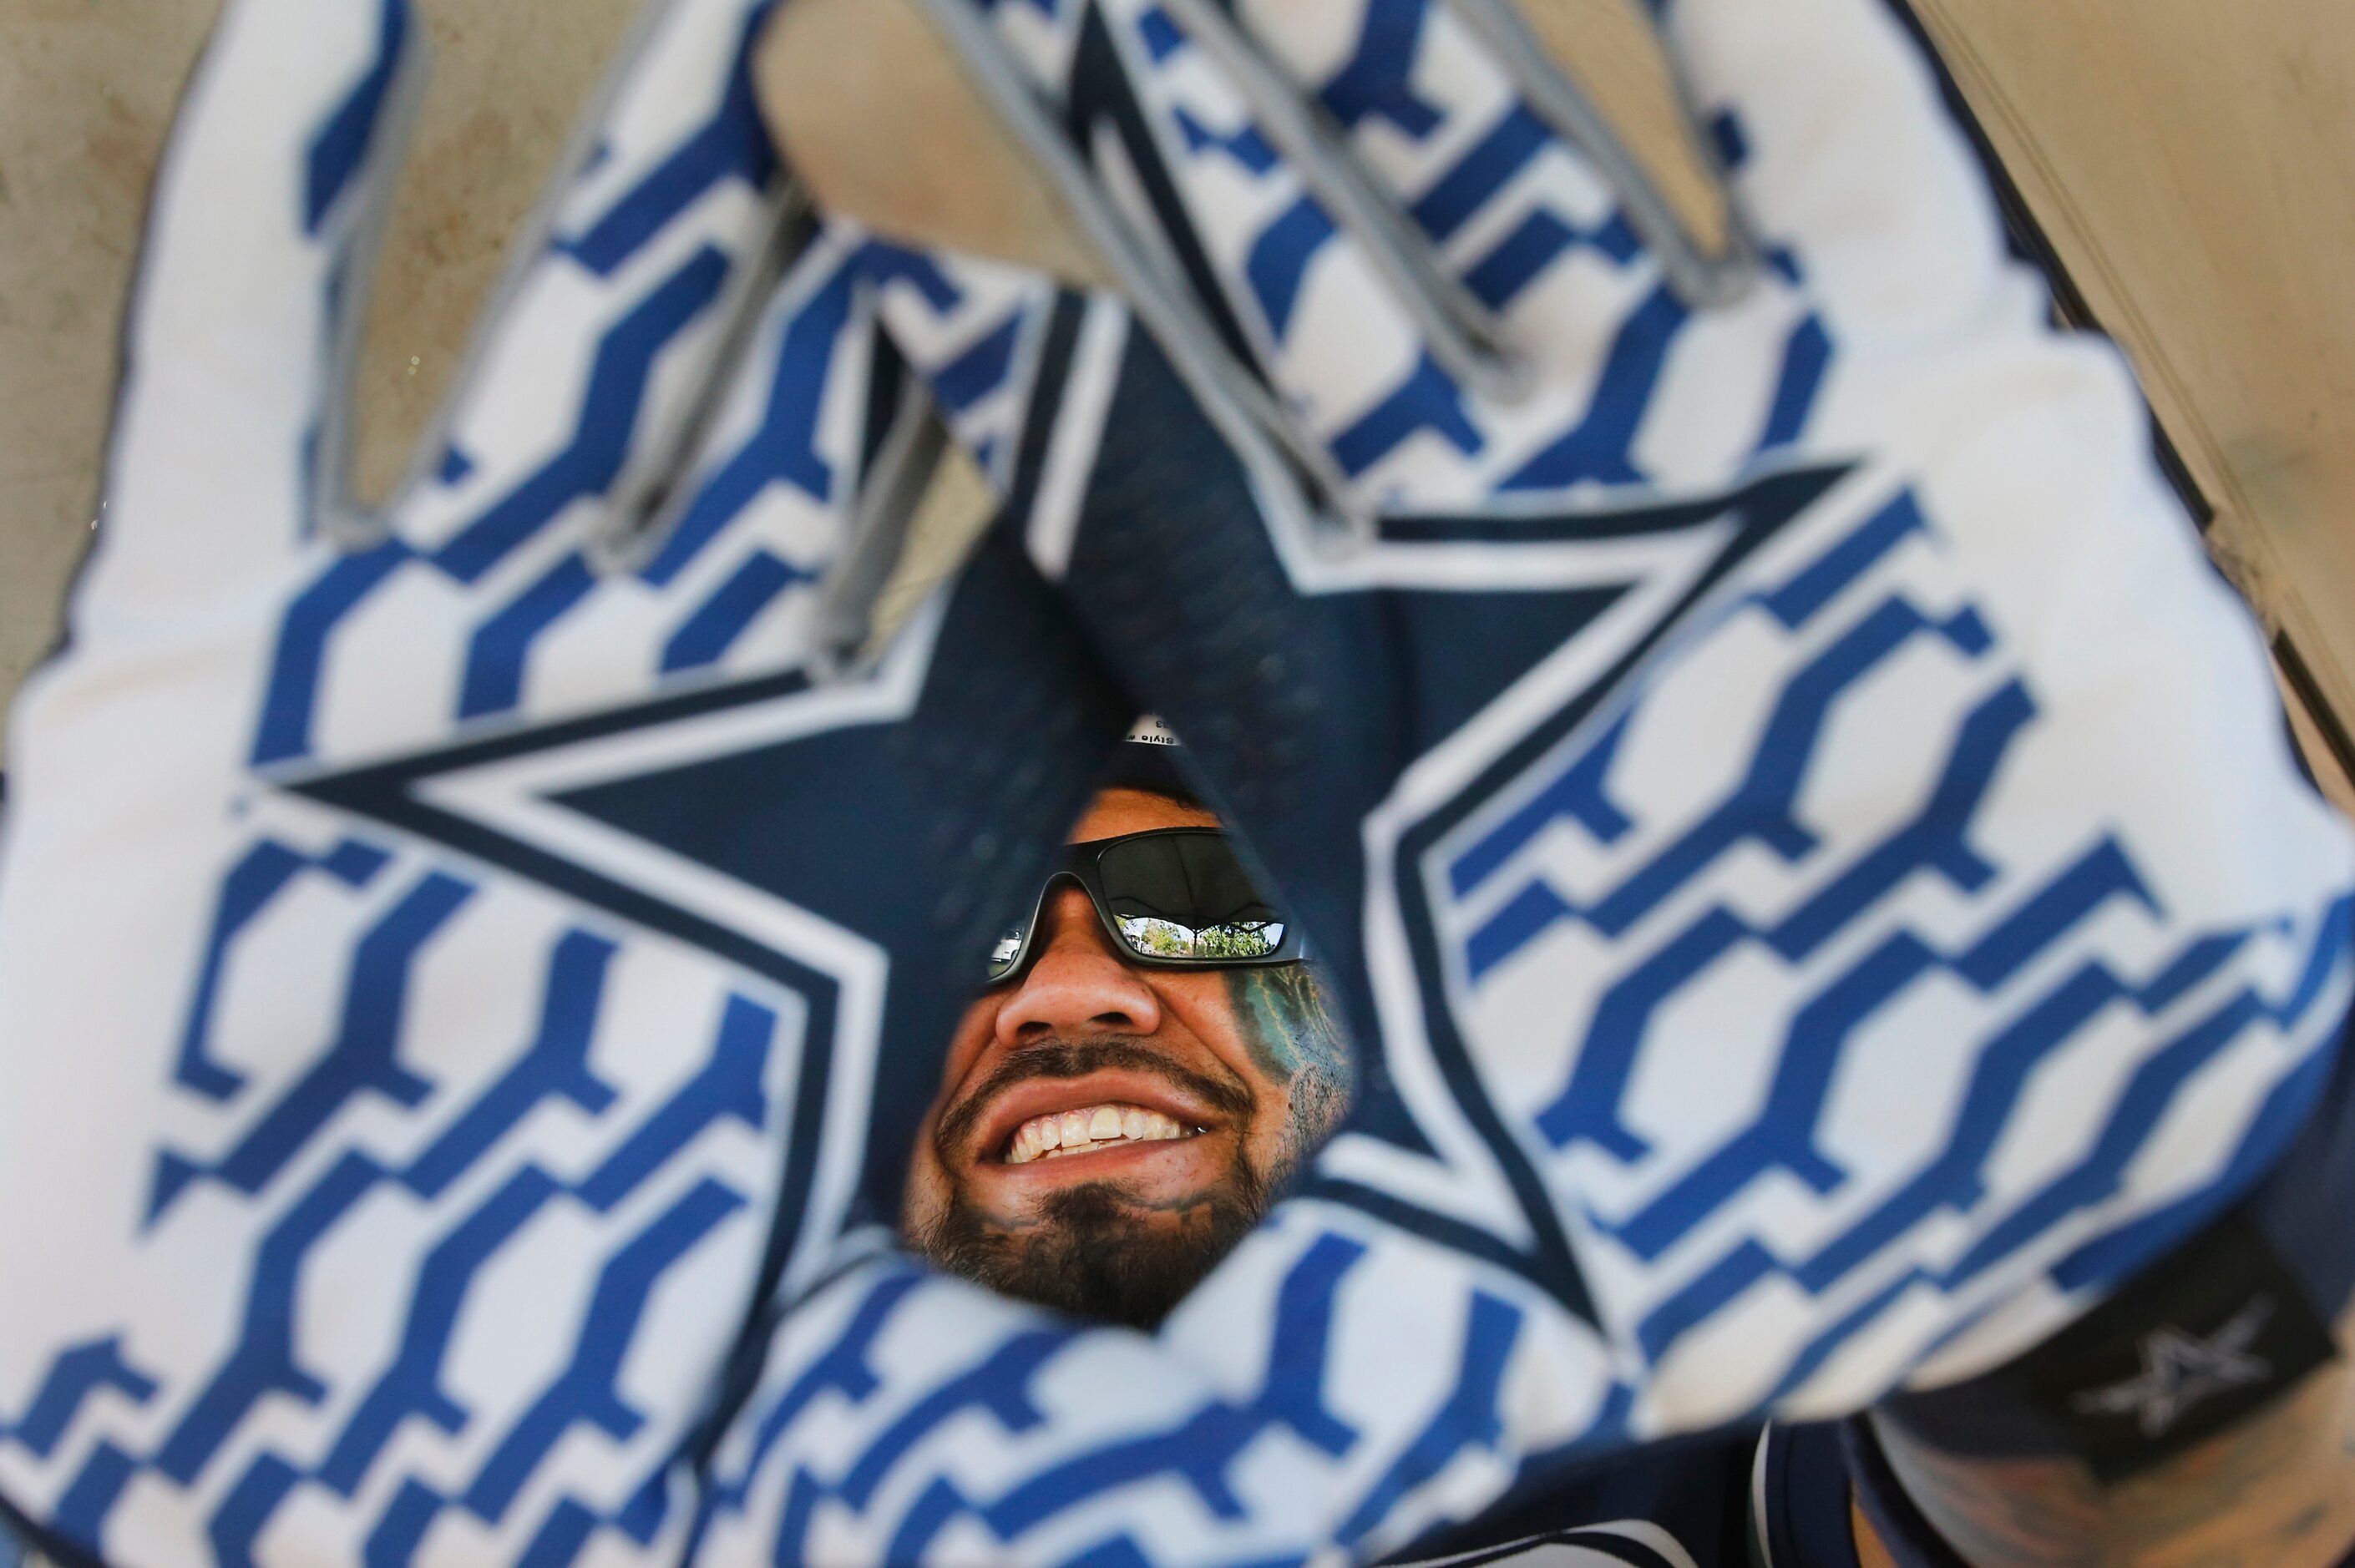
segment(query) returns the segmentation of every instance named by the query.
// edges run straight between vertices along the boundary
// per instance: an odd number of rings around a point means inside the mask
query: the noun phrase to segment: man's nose
[[[1058,889],[1041,908],[1038,957],[997,1013],[996,1032],[999,1044],[1009,1047],[1067,1033],[1088,1032],[1150,1035],[1160,1026],[1158,1001],[1138,970],[1123,962],[1084,892],[1068,885]]]

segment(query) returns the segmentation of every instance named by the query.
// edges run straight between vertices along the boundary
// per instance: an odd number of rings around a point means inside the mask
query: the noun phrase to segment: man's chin
[[[1012,1225],[990,1217],[960,1197],[913,1243],[934,1265],[999,1292],[1074,1316],[1144,1330],[1156,1329],[1172,1308],[1255,1225],[1264,1208],[1264,1189],[1246,1170],[1186,1204],[1144,1203],[1113,1181],[1088,1181],[1041,1193],[1026,1223]]]

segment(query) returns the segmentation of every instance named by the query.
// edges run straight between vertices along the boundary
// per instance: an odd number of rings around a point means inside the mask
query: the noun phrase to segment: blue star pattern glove
[[[2250,1181],[2314,1101],[2348,998],[2348,838],[2296,773],[2259,638],[2211,571],[2148,454],[2145,410],[2114,352],[2050,329],[2043,291],[2010,262],[1971,155],[1892,18],[1870,0],[1677,0],[1661,13],[1761,260],[1748,289],[1699,305],[1605,178],[1533,105],[1483,3],[1108,4],[995,9],[1003,59],[1043,80],[1141,260],[1204,291],[1192,304],[1270,397],[1165,329],[1150,265],[1133,268],[1138,305],[1030,290],[1019,307],[1050,345],[1031,389],[1028,544],[1137,692],[1189,742],[1345,976],[1384,1067],[1310,1190],[1491,1256],[1602,1323],[1642,1382],[1638,1430],[1704,1425],[1775,1403],[1805,1412],[1866,1400],[1972,1319],[2001,1306],[1968,1355],[2018,1348]],[[1314,101],[1348,157],[1470,302],[1476,332],[1444,334],[1455,301],[1401,299],[1401,265],[1251,79],[1261,70]],[[885,313],[920,364],[936,363],[942,294],[895,285]],[[1054,464],[1099,430],[1086,487]]]
[[[878,337],[858,260],[794,218],[750,99],[744,51],[764,8],[741,0],[678,0],[650,21],[507,283],[421,474],[378,517],[341,503],[337,418],[373,222],[389,198],[414,64],[408,11],[386,0],[239,0],[227,10],[167,152],[131,317],[104,524],[71,604],[70,641],[15,708],[0,926],[0,1497],[48,1543],[114,1563],[677,1560],[693,1522],[697,1435],[726,1413],[730,1362],[756,1304],[884,1238],[915,1117],[873,1113],[929,1099],[956,1011],[996,933],[990,874],[1043,866],[1129,716],[1091,673],[1018,552],[991,553],[871,666],[822,660],[820,604],[862,505],[902,441],[905,376]]]
[[[1972,157],[1893,20],[1870,0],[1675,0],[1659,9],[1759,258],[1746,290],[1673,264],[1597,163],[1563,137],[1476,0],[936,2],[928,7],[1018,127],[1125,284],[1118,299],[954,255],[876,254],[885,322],[1010,493],[1029,549],[1135,692],[1188,739],[1344,980],[1374,1058],[1352,1120],[1303,1187],[1170,1320],[1158,1344],[1075,1335],[882,1265],[783,1316],[754,1423],[724,1449],[717,1546],[781,1561],[1299,1562],[1333,1544],[1369,1557],[1583,1455],[1769,1411],[1821,1415],[1996,1364],[2047,1336],[2245,1190],[2288,1146],[2336,1059],[2350,992],[2349,841],[2296,773],[2255,629],[2216,578],[2150,457],[2145,409],[2114,352],[2051,329],[2039,282],[2012,265]],[[1297,82],[1459,296],[1401,297],[1415,275],[1247,73]]]

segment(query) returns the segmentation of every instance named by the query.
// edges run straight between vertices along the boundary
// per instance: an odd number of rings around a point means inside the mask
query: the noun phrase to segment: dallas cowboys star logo
[[[2115,1384],[2078,1393],[2072,1401],[2073,1407],[2085,1414],[2135,1418],[2143,1436],[2154,1439],[2164,1436],[2202,1402],[2231,1390],[2261,1384],[2274,1375],[2271,1362],[2248,1351],[2275,1315],[2275,1302],[2261,1296],[2210,1337],[2203,1339],[2169,1325],[2146,1335],[2138,1346],[2143,1368],[2137,1376]]]

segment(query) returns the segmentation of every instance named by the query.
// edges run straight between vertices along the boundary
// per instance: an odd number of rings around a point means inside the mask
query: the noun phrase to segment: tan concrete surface
[[[116,331],[155,161],[185,79],[221,0],[0,0],[0,703],[53,641],[61,590],[85,544],[99,495],[99,455],[115,371]],[[379,492],[400,468],[463,350],[474,315],[571,124],[635,9],[635,0],[421,0],[433,72],[378,276],[363,366],[359,479],[364,494]]]
[[[115,326],[157,141],[216,0],[148,0],[115,7],[68,0],[0,0],[0,695],[7,693],[54,637],[59,586],[80,557],[97,503],[96,457],[114,373]]]

